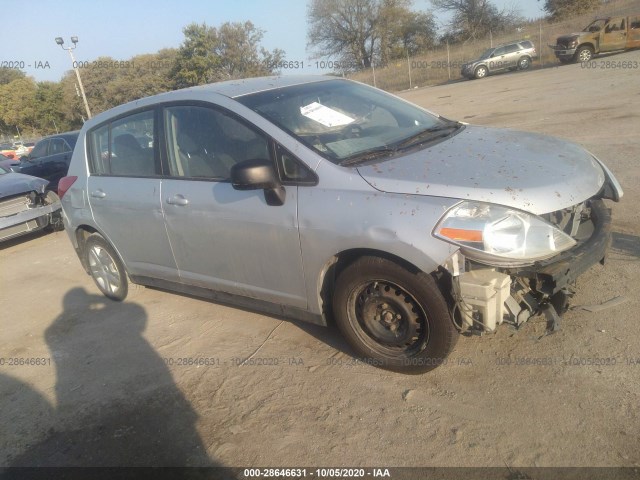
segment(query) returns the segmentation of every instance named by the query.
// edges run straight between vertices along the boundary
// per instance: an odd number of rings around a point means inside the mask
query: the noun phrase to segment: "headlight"
[[[575,240],[554,226],[537,216],[515,209],[487,203],[465,201],[453,207],[445,214],[432,233],[437,237],[460,246],[466,256],[480,262],[504,266],[515,266],[524,265],[549,258],[576,245]]]

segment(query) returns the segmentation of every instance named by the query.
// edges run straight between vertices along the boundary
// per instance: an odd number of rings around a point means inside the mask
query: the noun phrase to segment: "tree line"
[[[348,73],[419,54],[444,42],[454,43],[470,41],[484,36],[490,31],[497,33],[514,28],[524,20],[516,9],[499,9],[489,0],[431,0],[433,10],[447,14],[448,21],[440,26],[433,11],[422,12],[413,9],[411,0],[309,0],[307,15],[307,49],[315,59],[330,58],[341,70],[335,73]],[[85,91],[93,114],[139,98],[175,89],[232,79],[260,76],[280,73],[286,53],[280,49],[266,50],[261,43],[265,32],[248,21],[224,23],[217,27],[192,22],[183,29],[184,39],[178,48],[163,49],[155,53],[137,55],[124,61],[104,56],[88,62],[78,62]],[[0,67],[0,137],[13,137],[19,133],[26,138],[81,128],[86,114],[80,99],[76,77],[72,69],[58,82],[36,81],[19,70]],[[583,13],[600,5],[603,0],[544,0],[544,8],[552,21]]]

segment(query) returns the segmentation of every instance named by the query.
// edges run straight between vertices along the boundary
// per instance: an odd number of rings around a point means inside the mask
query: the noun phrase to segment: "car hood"
[[[46,180],[28,175],[17,173],[8,173],[6,174],[0,175],[0,198],[4,198],[26,192],[35,191],[43,193],[49,182]]]
[[[567,41],[573,39],[571,38],[579,37],[583,35],[590,33],[588,32],[578,32],[574,33],[562,35],[558,37],[557,38],[558,41],[566,40]]]
[[[425,149],[402,156],[357,167],[358,172],[371,186],[380,191],[392,193],[425,195],[495,203],[537,214],[547,213],[572,206],[597,194],[605,182],[605,173],[595,158],[580,146],[566,141],[544,135],[494,128],[467,126],[463,131],[444,141]]]

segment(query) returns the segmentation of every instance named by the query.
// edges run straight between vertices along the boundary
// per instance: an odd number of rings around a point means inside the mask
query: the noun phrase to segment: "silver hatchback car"
[[[619,200],[623,192],[611,172],[596,157],[575,144],[542,135],[466,125],[436,115],[380,90],[344,79],[288,76],[225,82],[153,96],[114,108],[85,122],[66,177],[59,184],[66,229],[83,266],[105,296],[122,301],[131,282],[204,296],[217,301],[323,324],[332,318],[357,354],[373,365],[408,373],[425,372],[445,362],[461,332],[494,332],[502,322],[518,327],[534,314],[545,313],[552,328],[566,307],[575,277],[605,257],[610,235],[610,212],[603,199]]]

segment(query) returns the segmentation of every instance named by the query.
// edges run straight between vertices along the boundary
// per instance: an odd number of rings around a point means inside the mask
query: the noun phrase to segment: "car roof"
[[[532,44],[533,46],[533,42],[530,40],[524,39],[520,39],[522,40],[517,40],[500,44],[493,47],[494,49],[502,47],[509,45],[517,44],[521,44],[525,42],[528,42]]]
[[[231,80],[166,92],[132,101],[112,108],[101,113],[86,121],[84,129],[89,129],[96,125],[130,111],[158,103],[174,101],[178,98],[185,99],[190,92],[200,94],[212,93],[230,98],[236,98],[246,95],[296,85],[315,83],[340,79],[340,77],[321,75],[288,75],[286,76],[273,76]]]
[[[332,80],[338,77],[311,75],[290,75],[288,76],[278,76],[260,77],[226,81],[193,87],[194,90],[202,90],[214,92],[232,98],[234,98],[254,93],[290,86]]]
[[[76,130],[76,131],[65,132],[57,134],[55,134],[44,137],[37,142],[39,142],[43,140],[46,140],[54,138],[61,138],[65,139],[72,138],[77,138],[80,132],[80,130]]]

